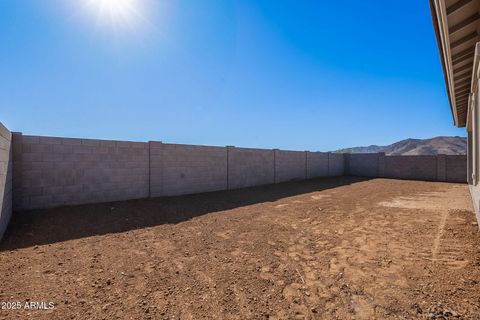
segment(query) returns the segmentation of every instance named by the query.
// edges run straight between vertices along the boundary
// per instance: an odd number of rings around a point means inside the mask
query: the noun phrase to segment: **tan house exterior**
[[[480,223],[480,186],[479,182],[480,142],[479,126],[480,122],[480,89],[479,85],[480,77],[480,0],[430,0],[431,11],[443,68],[447,91],[452,112],[455,126],[466,128],[468,137],[468,170],[467,177],[477,218]]]

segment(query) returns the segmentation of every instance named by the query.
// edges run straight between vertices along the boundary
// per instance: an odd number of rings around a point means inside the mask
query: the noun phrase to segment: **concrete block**
[[[437,181],[445,182],[447,178],[446,173],[446,156],[444,155],[437,155],[437,165],[436,163],[437,171]]]
[[[378,177],[379,171],[379,153],[366,153],[364,154],[350,154],[348,157],[348,170],[347,174],[350,175],[355,176],[374,177]]]
[[[329,175],[329,157],[328,153],[318,152],[307,152],[306,156],[307,164],[307,178],[326,177]]]
[[[385,175],[385,153],[378,153],[378,177],[384,177]]]
[[[39,137],[39,143],[41,144],[54,145],[58,145],[62,144],[62,138],[54,137],[46,137],[43,136]]]
[[[160,182],[162,186],[162,195],[175,195],[222,190],[227,189],[227,152],[226,148],[220,147],[194,146],[188,145],[163,144],[163,154],[161,170],[162,170],[161,176],[163,180]],[[156,196],[158,195],[158,188],[152,188],[151,193]],[[154,186],[159,184],[159,182],[152,180],[150,185]],[[210,159],[209,162],[204,160]]]
[[[107,140],[100,140],[100,146],[105,147],[111,147],[115,148],[116,147],[116,143],[115,141]]]
[[[64,154],[62,153],[56,153],[52,152],[50,153],[42,153],[42,161],[47,162],[60,162],[64,160]]]
[[[62,154],[71,153],[73,152],[73,147],[70,145],[54,145],[53,147],[53,151],[51,152],[58,154],[58,153]]]
[[[276,183],[289,181],[296,180],[301,180],[306,179],[306,156],[305,152],[299,151],[295,151],[275,150],[275,175]]]
[[[0,239],[2,238],[12,215],[13,201],[13,180],[12,182],[13,174],[13,161],[12,138],[11,132],[0,122]]]
[[[446,170],[445,177],[447,182],[466,183],[467,181],[467,155],[446,155],[445,158],[445,172]]]
[[[53,151],[53,145],[41,144],[34,144],[30,145],[27,145],[26,148],[28,147],[29,148],[31,153],[52,153]],[[26,150],[28,150],[27,148]]]
[[[40,138],[39,136],[35,136],[23,135],[22,139],[22,143],[25,144],[38,144],[40,140]]]
[[[341,176],[345,174],[345,154],[337,153],[328,153],[329,161],[329,176]]]
[[[0,136],[0,149],[7,150],[10,148],[11,142],[11,138],[10,140],[2,136]]]
[[[43,161],[43,155],[40,153],[26,153],[22,155],[22,161],[25,162],[34,162]]]
[[[24,187],[22,191],[22,194],[25,196],[38,196],[43,195],[43,187]]]
[[[93,147],[97,147],[100,146],[100,140],[90,139],[81,139],[81,145]]]
[[[267,150],[243,148],[237,148],[230,146],[227,147],[228,153],[228,188],[233,189],[274,183],[274,150]]]
[[[120,148],[130,148],[131,146],[130,142],[126,141],[116,141],[116,146]]]
[[[9,141],[11,141],[12,140],[11,135],[12,137],[12,133],[0,122],[0,136],[1,136],[5,138]]]
[[[385,177],[390,178],[415,180],[436,181],[437,177],[437,161],[436,156],[385,156]]]
[[[77,146],[82,144],[82,139],[72,138],[62,138],[62,144],[64,145],[68,145]]]
[[[87,154],[92,152],[92,147],[84,145],[73,146],[73,153],[76,154]]]

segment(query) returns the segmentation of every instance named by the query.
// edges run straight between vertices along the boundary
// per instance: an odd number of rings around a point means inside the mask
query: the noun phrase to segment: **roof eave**
[[[444,19],[444,25],[446,22],[443,15],[437,11],[438,7],[438,3],[437,0],[429,0],[432,15],[432,19],[436,37],[437,39],[437,46],[439,50],[440,56],[446,88],[447,93],[452,114],[453,118],[453,122],[455,126],[460,127],[465,127],[465,124],[460,124],[458,120],[457,110],[456,109],[454,100],[452,99],[450,79],[448,75],[452,73],[449,67],[447,54],[444,49],[444,44],[449,42],[448,39],[443,30],[439,25],[440,19]]]

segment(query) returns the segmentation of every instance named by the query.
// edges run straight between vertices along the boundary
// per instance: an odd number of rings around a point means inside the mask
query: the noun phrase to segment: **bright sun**
[[[144,1],[140,0],[84,0],[85,8],[89,13],[94,15],[96,20],[96,25],[107,25],[115,29],[128,28],[133,28],[140,24],[145,23],[146,21],[144,13]]]

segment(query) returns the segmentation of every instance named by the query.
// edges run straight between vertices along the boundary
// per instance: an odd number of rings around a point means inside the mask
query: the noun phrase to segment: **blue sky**
[[[440,61],[427,1],[342,1],[240,0],[236,1],[194,0],[128,0],[138,4],[135,17],[112,22],[105,17],[72,5],[73,1],[61,0],[26,1],[1,0],[0,8],[0,120],[12,130],[31,134],[143,141],[158,140],[163,142],[328,151],[351,146],[391,143],[404,138],[426,138],[441,135],[464,135],[464,130],[454,128],[446,94]]]

